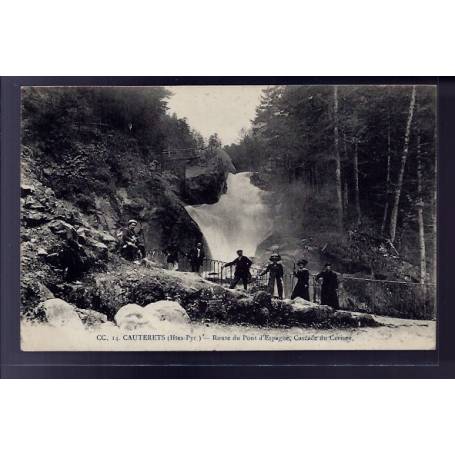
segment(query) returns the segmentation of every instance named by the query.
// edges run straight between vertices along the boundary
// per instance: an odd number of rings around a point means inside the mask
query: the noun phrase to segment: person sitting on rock
[[[140,239],[135,230],[138,224],[136,220],[132,219],[128,221],[128,225],[123,234],[121,240],[121,246],[120,251],[122,256],[126,259],[132,261],[138,260],[143,258],[145,253],[143,244],[141,244]]]
[[[306,267],[307,263],[309,262],[304,259],[302,259],[297,262],[297,270],[293,270],[293,276],[297,278],[297,282],[292,293],[291,298],[292,299],[299,297],[304,299],[310,302],[309,287],[309,278],[310,274],[308,269]]]
[[[200,273],[200,267],[202,266],[204,258],[205,258],[205,254],[203,246],[201,242],[198,242],[195,247],[190,250],[188,254],[188,257],[191,268],[191,271],[196,273]]]
[[[335,309],[339,309],[338,294],[337,295],[338,287],[338,278],[336,273],[331,270],[331,264],[327,262],[323,271],[321,271],[316,277],[317,282],[322,279],[321,292],[321,304],[330,306]]]
[[[276,282],[278,294],[279,299],[283,299],[283,284],[282,279],[284,274],[284,270],[282,264],[278,262],[281,261],[281,256],[275,253],[270,256],[270,262],[266,268],[259,276],[262,276],[269,273],[268,287],[268,291],[273,297],[274,293],[275,282]]]
[[[243,255],[243,250],[237,250],[238,257],[232,261],[223,265],[222,268],[235,266],[234,278],[230,286],[231,290],[235,288],[239,281],[242,281],[244,289],[247,290],[247,287],[250,276],[250,269],[252,262],[249,258]]]

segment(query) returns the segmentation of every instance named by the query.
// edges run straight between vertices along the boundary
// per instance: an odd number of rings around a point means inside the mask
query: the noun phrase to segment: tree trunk
[[[357,225],[359,225],[361,220],[360,198],[359,191],[359,182],[358,159],[358,140],[354,138],[353,166],[354,168],[354,182],[355,198],[356,220]]]
[[[337,201],[338,221],[340,232],[343,227],[343,202],[342,193],[341,170],[341,163],[340,156],[339,145],[338,104],[338,88],[335,84],[334,89],[334,147],[335,151],[336,171],[336,181]]]
[[[420,281],[423,285],[426,280],[426,250],[425,243],[424,220],[423,211],[424,207],[422,187],[422,169],[421,150],[420,135],[418,135],[417,140],[417,213],[419,233],[419,241],[420,263]]]
[[[343,172],[344,176],[343,195],[343,210],[345,214],[348,213],[349,207],[349,191],[348,182],[346,176],[346,172]],[[343,154],[344,169],[346,169],[346,166],[349,161],[347,145],[347,140],[346,135],[343,131],[343,148],[344,156]]]
[[[347,182],[345,182],[344,187],[343,199],[344,211],[346,212],[348,211],[349,203],[348,185]]]
[[[383,219],[381,227],[381,233],[383,236],[387,221],[387,217],[389,208],[390,188],[390,177],[391,155],[391,147],[390,126],[389,122],[388,129],[388,140],[387,138],[388,143],[387,148],[387,157],[386,180],[386,199],[384,208]]]
[[[416,93],[416,86],[414,85],[412,89],[407,122],[404,139],[404,144],[401,159],[401,164],[399,172],[397,184],[395,190],[393,205],[390,223],[390,239],[393,244],[395,240],[399,205],[405,169],[409,148],[409,142],[412,122],[413,118]]]

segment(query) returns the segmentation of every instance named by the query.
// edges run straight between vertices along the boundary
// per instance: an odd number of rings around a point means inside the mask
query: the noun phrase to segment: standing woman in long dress
[[[322,277],[321,294],[321,304],[330,306],[335,309],[339,309],[338,290],[338,278],[336,273],[331,270],[331,265],[332,264],[328,263],[325,265],[325,269],[316,276],[316,280],[319,281]]]
[[[309,262],[303,259],[298,261],[297,266],[298,266],[297,270],[294,270],[293,275],[297,278],[297,282],[292,293],[291,298],[292,299],[299,297],[304,299],[310,302],[309,287],[309,271],[305,267],[307,264]]]

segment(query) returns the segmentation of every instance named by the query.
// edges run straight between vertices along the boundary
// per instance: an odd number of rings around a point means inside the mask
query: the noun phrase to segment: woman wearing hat
[[[270,256],[270,262],[267,267],[260,275],[261,276],[266,275],[264,274],[269,273],[268,292],[272,295],[274,294],[274,290],[275,282],[276,281],[278,293],[278,296],[281,300],[283,297],[283,284],[282,280],[284,273],[283,266],[278,262],[281,260],[281,256],[275,253]]]
[[[303,259],[297,262],[298,270],[294,270],[293,275],[297,278],[297,282],[292,293],[291,298],[292,299],[299,297],[304,299],[310,302],[309,287],[309,271],[305,267],[307,264],[309,262]]]

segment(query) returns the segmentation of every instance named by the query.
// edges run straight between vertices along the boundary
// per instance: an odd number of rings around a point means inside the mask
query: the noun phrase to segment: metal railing
[[[223,268],[226,262],[219,260],[207,258],[204,258],[201,266],[199,272],[202,277],[210,281],[223,285],[229,285],[234,278],[235,266]],[[250,268],[251,278],[249,287],[255,290],[266,290],[268,281],[268,274],[263,276],[258,275],[264,270],[254,265]],[[148,258],[160,264],[164,267],[167,267],[167,255],[163,252],[158,250],[154,250],[148,254]],[[187,272],[193,271],[189,260],[186,256],[179,255],[178,266],[178,271]]]
[[[361,311],[381,315],[385,315],[394,317],[418,319],[435,319],[436,315],[436,285],[428,283],[424,284],[406,281],[397,281],[379,280],[351,277],[343,277],[341,274],[338,294],[341,308],[354,311]],[[320,284],[317,287],[320,296]]]
[[[402,318],[427,319],[434,319],[436,315],[436,285],[429,283],[424,284],[407,281],[378,280],[346,276],[338,274],[339,283],[338,290],[338,297],[340,309],[355,311]],[[316,279],[316,275],[310,275],[309,290],[310,299],[316,303],[321,303],[321,282]],[[290,298],[295,281],[293,274],[284,274],[284,294],[286,298]]]
[[[436,285],[416,283],[407,281],[398,281],[378,280],[346,276],[338,274],[339,281],[338,292],[339,305],[341,309],[402,318],[425,319],[434,319],[436,315]],[[205,258],[199,272],[202,277],[215,283],[225,286],[229,286],[234,278],[234,267],[221,268],[226,262],[218,260]],[[269,274],[259,275],[264,269],[254,265],[250,268],[251,278],[248,288],[254,291],[262,290],[267,291],[268,287]],[[321,303],[321,283],[316,279],[316,275],[310,275],[309,286],[310,299],[316,303]],[[285,273],[283,277],[283,290],[284,298],[290,298],[296,280],[293,273]],[[151,252],[150,258],[166,267],[166,255],[160,251]],[[179,271],[191,271],[191,265],[187,257],[179,257]]]

